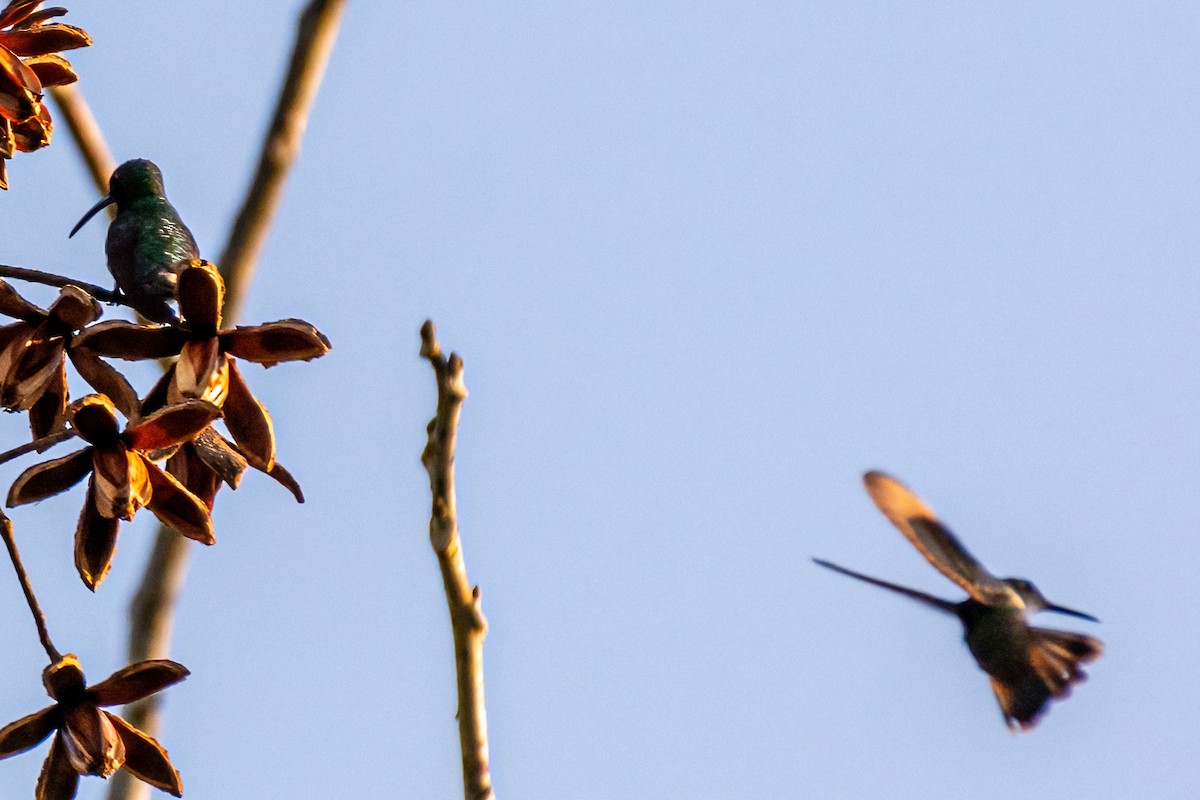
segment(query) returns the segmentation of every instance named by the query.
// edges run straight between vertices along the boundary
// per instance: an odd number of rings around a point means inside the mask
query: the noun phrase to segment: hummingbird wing
[[[834,564],[825,560],[813,558],[813,561],[817,564],[839,573],[906,596],[928,605],[955,614],[956,603],[939,598],[917,590],[895,584],[865,575]]]
[[[1021,605],[1021,600],[1013,589],[994,576],[967,551],[945,525],[940,522],[934,512],[903,484],[882,472],[871,471],[864,474],[864,483],[867,491],[878,508],[891,522],[922,554],[935,568],[966,591],[976,601],[990,606],[1007,605]]]
[[[164,200],[155,199],[155,215],[141,221],[141,229],[131,252],[135,261],[133,269],[135,281],[131,288],[121,287],[127,294],[140,295],[162,299],[173,299],[177,282],[177,275],[191,260],[199,258],[199,251],[193,236],[172,206]]]

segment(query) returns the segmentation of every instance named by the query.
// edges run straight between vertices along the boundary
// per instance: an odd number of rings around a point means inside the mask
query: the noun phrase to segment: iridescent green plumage
[[[118,211],[109,228],[106,245],[108,268],[129,304],[145,317],[156,322],[168,322],[176,317],[168,303],[174,299],[178,273],[200,255],[193,236],[165,195],[162,176],[157,166],[148,160],[138,159],[123,163],[110,177],[110,192],[87,212],[71,232],[72,237],[96,212],[115,202]]]

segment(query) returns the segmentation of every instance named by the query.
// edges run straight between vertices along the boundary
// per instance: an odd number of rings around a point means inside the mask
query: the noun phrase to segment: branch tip
[[[420,333],[422,342],[420,350],[420,357],[424,358],[433,362],[441,358],[442,352],[436,337],[436,328],[432,320],[428,320],[421,326]]]
[[[74,429],[64,429],[0,453],[0,465],[27,453],[34,452],[42,453],[59,443],[77,436]]]
[[[442,575],[454,640],[458,701],[457,711],[465,795],[466,800],[493,800],[484,695],[483,644],[488,626],[480,608],[481,589],[468,581],[457,518],[454,472],[457,431],[463,403],[467,393],[463,377],[463,361],[456,352],[444,358],[431,320],[421,326],[421,356],[429,361],[434,372],[437,390],[437,411],[427,428],[428,440],[421,457],[430,479],[431,501],[430,538]]]

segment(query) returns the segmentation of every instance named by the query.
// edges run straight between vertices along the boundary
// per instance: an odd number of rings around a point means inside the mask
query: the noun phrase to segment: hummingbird
[[[116,289],[134,309],[151,321],[162,323],[173,321],[176,315],[167,303],[174,299],[178,273],[192,261],[199,258],[199,249],[193,236],[165,195],[162,173],[152,161],[141,159],[124,162],[111,174],[108,194],[89,210],[70,232],[69,239],[100,210],[115,203],[118,210],[109,227],[105,247],[108,268],[116,282]]]
[[[1072,686],[1087,679],[1079,664],[1091,662],[1102,654],[1102,642],[1083,634],[1029,626],[1026,616],[1039,611],[1049,611],[1098,622],[1094,616],[1049,602],[1031,581],[1019,578],[996,578],[983,567],[924,503],[903,484],[882,472],[872,471],[864,475],[865,488],[879,509],[936,569],[967,592],[970,598],[957,603],[856,572],[816,558],[817,565],[901,594],[958,617],[964,628],[964,640],[981,669],[986,672],[1009,730],[1028,730],[1034,727],[1052,699],[1066,698]]]

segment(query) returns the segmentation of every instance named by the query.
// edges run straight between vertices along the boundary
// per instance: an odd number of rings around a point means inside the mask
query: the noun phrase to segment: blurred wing
[[[1011,588],[988,572],[959,542],[956,538],[937,518],[933,511],[905,486],[893,478],[881,472],[873,471],[864,474],[864,484],[870,496],[880,510],[924,556],[939,571],[962,588],[976,601],[989,605],[1008,605],[1020,600]]]

